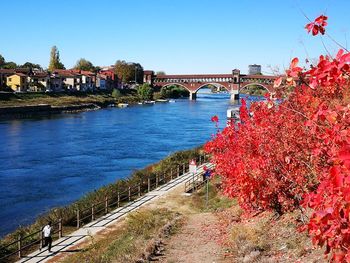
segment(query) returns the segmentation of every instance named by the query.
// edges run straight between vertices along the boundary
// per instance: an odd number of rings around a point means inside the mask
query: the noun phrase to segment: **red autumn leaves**
[[[329,18],[326,16],[322,15],[318,17],[312,22],[308,23],[305,27],[307,29],[308,33],[312,32],[313,37],[319,33],[321,33],[323,36],[325,33],[325,26],[327,26],[327,22],[325,21]]]
[[[273,107],[269,107],[271,101],[255,103],[248,109],[244,101],[240,110],[241,124],[229,126],[217,134],[215,138],[206,144],[205,150],[212,154],[212,162],[216,164],[216,173],[222,176],[224,189],[227,195],[237,198],[242,208],[249,212],[272,210],[282,213],[303,207],[311,208],[313,212],[306,227],[315,245],[320,245],[326,248],[326,253],[331,255],[332,262],[350,262],[350,65],[350,53],[341,49],[334,58],[327,56],[320,56],[318,63],[305,72],[298,65],[299,60],[294,57],[288,70],[286,79],[276,78],[273,87],[281,89],[294,86],[295,90],[289,95],[288,99]],[[314,35],[324,34],[327,17],[321,16],[305,27]],[[214,115],[211,121],[218,122]]]
[[[212,116],[211,119],[212,122],[218,123],[219,119],[218,120],[218,116],[214,115],[216,116]]]

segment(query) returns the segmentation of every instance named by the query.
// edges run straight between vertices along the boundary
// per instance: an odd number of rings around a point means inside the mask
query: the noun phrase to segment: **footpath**
[[[134,201],[128,203],[122,207],[114,210],[102,217],[65,236],[53,242],[51,252],[50,254],[45,247],[42,251],[38,250],[24,257],[17,262],[35,263],[40,262],[55,262],[55,257],[59,257],[62,253],[74,253],[77,246],[83,242],[87,241],[91,237],[104,230],[108,227],[119,222],[124,217],[130,213],[148,204],[150,204],[162,196],[180,187],[184,187],[186,182],[192,178],[194,174],[188,172],[178,177],[159,187],[139,198]],[[206,163],[198,167],[196,175],[202,173],[205,165],[210,168],[210,164]]]

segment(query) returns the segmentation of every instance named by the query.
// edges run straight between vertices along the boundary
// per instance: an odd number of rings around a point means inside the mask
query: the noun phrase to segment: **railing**
[[[113,209],[121,207],[129,202],[133,201],[145,194],[174,179],[188,172],[189,171],[189,167],[188,163],[184,163],[161,174],[156,174],[139,181],[136,185],[129,185],[126,190],[117,192],[115,195],[105,196],[103,201],[96,203],[92,203],[89,208],[76,210],[76,217],[71,223],[76,224],[77,229],[78,228],[99,218],[106,214]],[[0,262],[2,262],[6,259],[17,254],[18,258],[20,258],[25,254],[27,254],[34,250],[33,247],[38,244],[40,250],[43,246],[43,241],[44,239],[42,229],[23,237],[19,235],[17,240],[4,246],[0,246],[0,253],[6,254],[0,258]],[[64,224],[61,218],[57,221],[52,223],[53,232],[52,233],[53,239],[61,238],[63,235]],[[197,159],[197,164],[201,165],[207,161],[207,156],[201,154]]]
[[[205,172],[204,171],[200,173],[195,175],[191,178],[185,182],[185,193],[197,191],[196,190],[199,188],[204,184],[206,179],[204,178],[203,177]]]
[[[23,237],[20,234],[17,239],[17,240],[0,248],[1,249],[0,251],[4,251],[9,250],[13,247],[18,247],[15,250],[8,253],[4,256],[0,258],[0,262],[1,262],[5,259],[16,254],[18,255],[18,258],[22,258],[23,252],[27,251],[32,247],[35,245],[39,245],[40,250],[43,246],[43,241],[44,239],[42,230],[38,230],[28,235]],[[63,228],[62,221],[61,219],[51,225],[54,230],[52,233],[52,235],[58,234],[58,238],[61,238],[63,235]],[[37,236],[37,238],[34,237]]]
[[[204,185],[208,179],[204,176],[205,172],[204,169],[202,172],[194,174],[190,179],[185,182],[185,193],[193,192]]]

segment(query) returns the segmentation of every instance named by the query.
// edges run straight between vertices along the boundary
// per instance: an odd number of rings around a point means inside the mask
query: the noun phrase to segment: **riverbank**
[[[0,93],[0,119],[22,118],[72,112],[79,112],[104,108],[110,105],[116,105],[119,103],[136,104],[140,101],[135,92],[133,91],[125,91],[119,95],[121,96],[115,97],[110,93],[107,92],[103,93],[101,92],[96,94],[82,93],[74,93],[70,94],[64,93],[25,93],[21,94],[9,93]]]
[[[55,106],[44,104],[29,106],[31,105],[21,106],[0,107],[0,119],[24,118],[28,118],[36,116],[48,116],[46,115],[65,113],[79,112],[91,110],[96,110],[102,108],[96,104],[92,103],[83,104],[73,105],[59,106]]]
[[[128,190],[129,192],[129,201],[130,199],[130,186],[138,186],[139,193],[147,191],[147,187],[149,190],[149,184],[147,184],[147,177],[150,184],[160,184],[162,179],[164,180],[165,173],[171,171],[175,173],[176,171],[180,172],[179,165],[183,166],[184,163],[188,163],[188,159],[198,159],[201,154],[201,148],[197,148],[192,150],[182,151],[177,152],[157,163],[135,172],[129,177],[112,184],[107,185],[85,195],[83,197],[72,204],[62,207],[54,208],[45,214],[38,217],[36,221],[32,225],[18,228],[17,230],[3,238],[0,242],[0,259],[2,255],[11,253],[11,251],[16,249],[16,245],[5,250],[1,249],[1,248],[17,240],[18,236],[27,236],[37,232],[44,225],[49,221],[56,222],[62,219],[62,223],[65,228],[65,231],[69,232],[75,229],[74,225],[76,225],[76,210],[83,211],[87,209],[91,209],[91,205],[94,204],[104,203],[107,196],[112,196],[118,193],[118,205],[119,207],[119,202],[128,198]],[[32,238],[27,240],[27,243],[36,242],[37,236],[35,234]],[[144,183],[146,179],[146,185]]]
[[[48,116],[53,114],[70,113],[101,109],[111,106],[126,105],[136,105],[144,102],[139,97],[136,90],[118,90],[118,92],[110,92],[86,93],[81,92],[71,93],[0,93],[0,119],[6,119],[29,118],[39,116]],[[160,92],[159,94],[154,94],[154,97],[157,102],[166,102],[168,97],[160,96]],[[169,99],[174,97],[169,96]]]

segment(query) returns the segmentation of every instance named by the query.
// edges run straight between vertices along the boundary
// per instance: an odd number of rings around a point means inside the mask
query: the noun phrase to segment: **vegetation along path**
[[[50,253],[45,249],[36,251],[29,255],[23,258],[19,262],[33,263],[40,262],[56,262],[64,254],[71,254],[78,251],[76,248],[81,243],[88,241],[93,236],[105,230],[112,225],[118,222],[118,220],[124,218],[129,213],[136,210],[144,205],[148,204],[178,187],[183,187],[184,182],[192,178],[192,174],[188,172],[181,176],[176,178],[132,202],[130,202],[124,206],[117,209],[104,216],[99,219],[92,222],[72,233],[61,238],[54,242],[53,241],[52,252]],[[202,166],[199,168],[197,173],[203,172]]]

